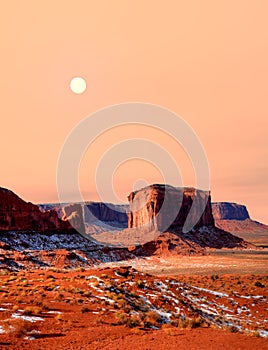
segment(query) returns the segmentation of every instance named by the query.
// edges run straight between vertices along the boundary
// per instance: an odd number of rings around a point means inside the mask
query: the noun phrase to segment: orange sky
[[[1,186],[12,189],[26,200],[37,202],[57,201],[56,174],[57,159],[62,145],[67,135],[78,122],[93,112],[108,105],[132,101],[145,102],[164,106],[183,117],[197,133],[206,151],[210,165],[212,197],[213,201],[232,201],[246,204],[253,218],[267,223],[268,171],[267,159],[268,147],[268,105],[267,101],[268,83],[268,26],[267,22],[268,4],[267,0],[185,1],[89,1],[60,1],[13,0],[4,2],[1,7],[0,22],[1,30],[0,103],[1,117]],[[87,161],[87,154],[81,166],[81,187],[89,200],[96,200],[93,175],[96,166],[97,154],[101,155],[113,141],[135,136],[135,129],[129,130],[123,128],[102,136],[87,152],[95,157],[95,162]],[[132,165],[124,163],[115,174],[114,186],[119,196],[123,201],[131,190],[136,179],[143,178],[149,182],[157,182],[161,180],[158,172],[152,167],[136,161]],[[182,170],[185,185],[192,185],[194,180],[187,159],[180,149],[164,136],[145,129],[136,132],[159,143],[174,154]],[[76,95],[69,90],[69,82],[73,76],[83,76],[87,81],[88,88],[84,94]]]

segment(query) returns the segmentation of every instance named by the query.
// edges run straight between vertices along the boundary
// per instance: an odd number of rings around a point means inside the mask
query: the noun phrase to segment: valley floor
[[[200,275],[223,274],[268,274],[268,249],[252,250],[238,250],[223,249],[219,250],[209,250],[208,255],[202,256],[179,256],[173,255],[165,257],[149,257],[144,259],[130,260],[126,262],[132,266],[142,271],[158,275],[182,275],[193,274]]]
[[[54,268],[39,270],[12,272],[2,269],[0,276],[0,349],[97,349],[168,349],[214,349],[260,349],[268,349],[268,290],[267,255],[258,253],[258,258],[246,257],[241,253],[235,252],[232,260],[228,254],[213,252],[214,255],[198,257],[176,257],[141,259],[114,264],[108,263],[91,269],[62,270]],[[123,265],[132,263],[133,267]]]

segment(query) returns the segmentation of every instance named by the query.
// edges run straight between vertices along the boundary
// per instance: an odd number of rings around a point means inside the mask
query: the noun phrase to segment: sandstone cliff
[[[80,204],[85,227],[85,232],[89,234],[93,234],[98,233],[109,230],[116,230],[123,229],[128,227],[128,215],[127,213],[129,209],[129,205],[118,205],[109,203],[95,202],[87,202]],[[50,204],[39,204],[39,208],[44,212],[52,209],[56,211],[60,219],[65,217],[64,210],[59,203],[52,203]]]
[[[85,220],[87,223],[90,219],[94,221],[95,219],[100,220],[106,222],[111,222],[126,223],[128,219],[127,218],[127,205],[117,205],[109,203],[95,202],[87,202],[86,205],[92,215],[93,216],[86,216],[85,214]]]
[[[38,206],[31,203],[23,200],[10,190],[0,187],[0,230],[11,231],[37,231],[42,232],[52,230],[73,230],[73,228],[69,222],[61,220],[58,216],[56,211],[52,210],[45,212],[41,212]]]
[[[176,188],[171,186],[155,184],[155,185],[148,186],[138,191],[133,192],[128,196],[130,207],[128,226],[130,228],[135,228],[148,227],[148,230],[154,230],[165,231],[169,229],[182,229],[184,226],[186,221],[195,223],[194,227],[210,226],[214,227],[214,219],[212,214],[210,193],[205,191],[199,190],[192,188]],[[195,199],[196,205],[192,205]]]
[[[234,203],[224,202],[215,202],[217,203],[212,203],[212,212],[215,220],[243,220],[250,219],[249,213],[248,212],[246,206]]]
[[[262,246],[268,246],[268,226],[259,222],[252,220],[249,215],[246,206],[234,203],[222,202],[218,202],[216,203],[212,203],[212,210],[215,221],[216,227],[229,232],[242,238],[254,244]]]
[[[75,230],[77,230],[79,233],[84,234],[85,232],[85,228],[83,214],[83,209],[81,205],[80,204],[72,203],[74,204],[66,205],[63,209],[63,214],[64,214],[61,220],[69,222]]]
[[[152,185],[131,193],[128,198],[130,203],[129,220],[129,229],[121,232],[121,236],[128,234],[128,238],[123,241],[130,242],[130,237],[134,237],[136,242],[134,252],[139,255],[156,254],[166,254],[173,253],[185,255],[204,253],[204,248],[245,248],[251,246],[241,238],[235,236],[230,233],[215,227],[214,219],[212,213],[210,193],[192,188],[177,188],[165,185]],[[190,215],[190,222],[196,224],[188,231],[183,228]],[[152,232],[154,232],[154,238],[150,237]],[[138,231],[142,237],[142,241],[138,235]],[[140,246],[136,243],[140,240]]]

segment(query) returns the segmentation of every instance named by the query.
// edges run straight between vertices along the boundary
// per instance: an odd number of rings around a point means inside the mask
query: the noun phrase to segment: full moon
[[[86,86],[86,82],[83,78],[79,77],[76,77],[72,79],[70,83],[70,88],[74,93],[78,94],[82,94],[86,89],[87,85]]]

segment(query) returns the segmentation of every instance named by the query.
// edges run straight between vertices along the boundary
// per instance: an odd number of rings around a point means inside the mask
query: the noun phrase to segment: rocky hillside
[[[135,256],[129,252],[127,248],[121,249],[114,247],[104,246],[86,238],[75,230],[78,229],[80,233],[85,231],[83,215],[83,207],[79,204],[75,204],[66,205],[63,209],[55,205],[56,210],[52,210],[52,206],[42,210],[38,206],[23,200],[10,190],[4,188],[0,188],[0,268],[10,267],[15,269],[52,266],[69,268],[85,266],[92,266],[98,263],[134,258]]]
[[[54,230],[64,231],[69,230],[73,231],[73,228],[68,221],[68,216],[70,215],[65,216],[65,220],[61,220],[58,216],[56,211],[52,210],[45,212],[41,212],[38,206],[31,203],[23,200],[10,190],[0,187],[0,230],[8,231],[12,230],[21,231],[30,230],[42,232]],[[65,209],[68,211],[68,208]],[[67,213],[70,214],[70,211]]]
[[[136,258],[127,248],[120,248],[104,246],[93,242],[89,240],[77,233],[43,233],[32,231],[10,231],[8,232],[2,232],[0,238],[0,269],[9,268],[16,270],[32,268],[49,267],[63,268],[72,269],[78,267],[85,267],[94,266],[104,262],[112,262]]]
[[[212,210],[215,221],[215,225],[219,228],[229,232],[250,242],[259,245],[268,246],[268,226],[253,220],[250,217],[246,206],[234,203],[220,202],[212,203]]]
[[[127,214],[129,206],[127,205],[117,205],[109,203],[95,202],[88,202],[81,204],[85,228],[85,232],[88,234],[94,234],[99,233],[105,231],[111,231],[123,229],[128,227],[128,214]],[[59,203],[52,203],[50,204],[38,204],[41,211],[55,210],[60,218],[64,217],[64,212],[62,208]]]

